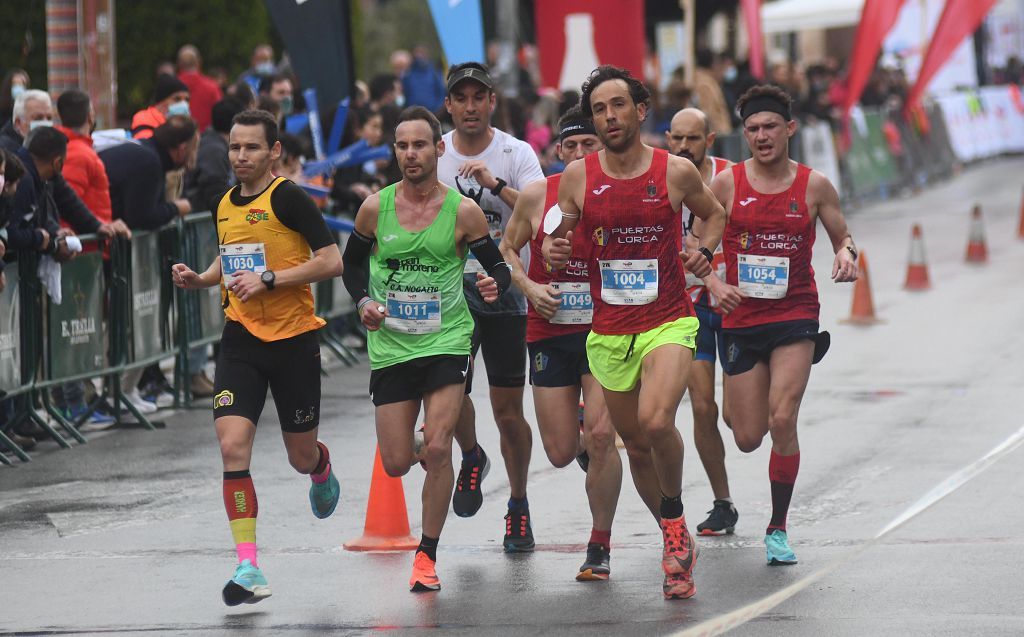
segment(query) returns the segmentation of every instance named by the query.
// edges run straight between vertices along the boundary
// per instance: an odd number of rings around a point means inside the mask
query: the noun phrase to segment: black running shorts
[[[309,431],[317,427],[319,422],[321,390],[320,377],[320,349],[317,331],[313,330],[287,339],[265,342],[252,335],[237,321],[227,321],[224,328],[215,374],[213,407],[214,419],[225,416],[242,416],[257,424],[264,408],[268,386],[273,396],[283,431],[297,433]]]
[[[527,344],[529,354],[530,384],[539,387],[561,387],[581,385],[582,376],[590,374],[586,350],[588,331],[580,332],[551,337]]]
[[[525,369],[527,356],[526,337],[527,319],[525,315],[501,315],[481,314],[473,312],[475,324],[472,339],[472,358],[476,358],[477,350],[482,350],[489,385],[495,387],[524,387],[526,379]]]
[[[413,400],[420,400],[427,394],[447,385],[469,383],[472,376],[472,368],[469,357],[465,355],[434,355],[415,359],[371,371],[369,389],[373,404],[377,406]]]
[[[828,332],[819,332],[819,323],[812,320],[793,320],[766,324],[744,328],[722,328],[721,333],[720,349],[723,372],[728,375],[739,375],[752,369],[756,363],[769,360],[773,350],[777,347],[806,339],[813,341],[815,345],[812,363],[820,362],[829,349],[830,337]]]

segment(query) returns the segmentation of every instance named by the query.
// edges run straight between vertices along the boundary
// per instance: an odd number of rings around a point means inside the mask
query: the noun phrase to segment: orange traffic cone
[[[930,282],[921,227],[919,224],[913,224],[909,259],[904,289],[917,291],[930,289]]]
[[[344,544],[344,549],[352,551],[388,551],[413,550],[419,545],[419,541],[411,535],[402,482],[401,478],[391,477],[384,470],[379,449],[376,449],[363,536]]]
[[[1024,239],[1024,195],[1022,195],[1022,199],[1020,209],[1020,218],[1018,232],[1018,238]]]
[[[971,222],[969,234],[969,240],[966,253],[966,262],[981,264],[987,263],[988,259],[988,254],[984,231],[984,227],[980,205],[976,204],[973,208],[971,214]]]
[[[861,250],[858,262],[859,275],[855,283],[851,313],[849,318],[841,320],[841,323],[859,325],[870,325],[880,322],[876,317],[873,303],[868,270],[868,264],[865,253]]]

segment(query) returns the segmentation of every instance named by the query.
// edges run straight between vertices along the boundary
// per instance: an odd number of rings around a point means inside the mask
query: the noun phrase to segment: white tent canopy
[[[778,0],[780,1],[762,4],[761,12],[763,33],[770,34],[796,32],[812,29],[823,29],[855,26],[859,22],[864,0]]]

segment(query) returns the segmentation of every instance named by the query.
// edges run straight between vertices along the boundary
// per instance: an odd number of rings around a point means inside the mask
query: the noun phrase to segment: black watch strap
[[[507,182],[501,178],[497,178],[495,187],[490,190],[491,194],[495,196],[499,196],[501,192],[507,184]]]
[[[698,248],[698,251],[702,253],[708,261],[709,263],[713,263],[714,254],[707,248],[702,246]]]
[[[261,280],[264,284],[268,290],[273,290],[276,282],[276,277],[275,273],[271,270],[265,270],[261,275]]]

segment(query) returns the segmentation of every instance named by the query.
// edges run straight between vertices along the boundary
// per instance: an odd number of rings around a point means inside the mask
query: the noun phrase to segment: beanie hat
[[[188,88],[182,81],[170,74],[162,74],[157,77],[154,93],[154,104],[158,103],[166,99],[171,95],[177,92],[183,91],[188,92]]]

